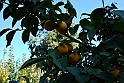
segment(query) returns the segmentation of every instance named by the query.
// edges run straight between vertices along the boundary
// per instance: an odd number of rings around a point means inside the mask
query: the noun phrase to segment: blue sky
[[[74,19],[74,21],[78,22],[81,14],[84,13],[91,13],[91,11],[95,8],[102,7],[102,0],[70,0],[71,4],[72,3],[74,8],[76,9],[77,13],[77,18]],[[23,53],[26,53],[27,57],[28,57],[30,53],[29,54],[28,46],[27,44],[23,44],[23,42],[21,40],[21,32],[17,32],[13,39],[12,43],[11,44],[13,45],[14,49],[14,55],[16,59],[19,58],[21,58]],[[0,12],[0,31],[4,28],[11,28],[11,21],[12,19],[10,18],[4,21],[2,16],[2,12]],[[4,34],[1,38],[0,36],[0,59],[2,58],[3,52],[3,51],[5,48],[7,49],[10,47],[6,48],[6,36]],[[117,3],[117,7],[120,9],[124,9],[124,5],[122,4],[124,4],[124,0],[103,0],[105,1],[105,5],[110,5],[113,1],[113,3],[115,2]],[[16,29],[16,27],[20,27],[20,23],[17,23],[15,27]],[[56,1],[61,1],[59,0],[53,0]],[[67,1],[65,0],[60,0],[63,1]],[[6,57],[8,57],[7,55]]]

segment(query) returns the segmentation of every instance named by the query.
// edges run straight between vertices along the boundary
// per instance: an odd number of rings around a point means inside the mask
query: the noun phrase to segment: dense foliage
[[[77,12],[69,0],[66,1],[68,2],[63,2],[61,1],[57,2],[53,0],[9,0],[9,2],[5,0],[1,0],[3,1],[0,1],[0,9],[2,10],[3,9],[3,5],[7,5],[5,9],[4,7],[3,14],[3,19],[5,20],[11,17],[13,18],[12,22],[12,26],[13,28],[16,23],[16,22],[21,21],[21,28],[14,29],[10,28],[5,29],[0,32],[1,37],[4,33],[8,32],[6,36],[7,43],[6,47],[10,45],[14,35],[17,31],[22,31],[22,40],[25,44],[29,39],[30,34],[31,34],[36,37],[39,36],[38,33],[47,34],[43,32],[45,28],[48,32],[51,31],[55,31],[55,34],[47,36],[39,42],[29,42],[29,47],[32,55],[30,59],[25,62],[21,67],[20,70],[25,68],[33,64],[36,64],[41,70],[43,74],[41,75],[39,83],[95,83],[112,83],[116,82],[123,83],[124,81],[123,71],[124,67],[123,68],[124,56],[123,58],[124,47],[123,42],[124,44],[124,28],[123,30],[124,24],[124,11],[122,10],[117,10],[115,3],[113,3],[109,6],[104,6],[104,1],[103,3],[103,7],[97,8],[92,11],[91,14],[83,13],[82,13],[82,17],[77,24],[70,26],[72,23],[74,17],[77,17]],[[67,44],[72,44],[72,41],[76,47],[71,50],[71,52],[67,51],[71,48],[67,47]],[[53,47],[52,48],[50,44],[54,42],[58,42],[57,46]],[[95,45],[92,41],[99,41],[99,46]],[[55,37],[57,38],[52,39],[51,38],[49,43],[49,36]],[[61,35],[54,36],[59,32]],[[62,36],[65,36],[65,39],[62,40]],[[62,10],[66,10],[66,12],[64,11]],[[87,17],[83,17],[85,15]]]

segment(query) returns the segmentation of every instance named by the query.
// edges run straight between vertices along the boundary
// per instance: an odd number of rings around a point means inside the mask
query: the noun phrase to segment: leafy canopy
[[[124,50],[124,27],[124,11],[122,10],[117,10],[117,6],[113,3],[109,6],[107,6],[94,9],[91,13],[92,14],[82,13],[82,15],[87,15],[87,17],[85,18],[81,18],[77,24],[74,24],[68,27],[68,31],[65,33],[60,34],[54,30],[55,32],[56,37],[54,37],[54,35],[48,35],[39,41],[41,43],[35,42],[33,42],[29,41],[29,37],[31,33],[34,37],[41,37],[37,34],[40,33],[45,34],[44,31],[43,25],[46,20],[51,20],[55,22],[57,24],[63,22],[61,21],[72,24],[74,16],[75,17],[77,17],[77,12],[69,0],[66,2],[61,1],[57,2],[53,0],[13,0],[5,1],[7,0],[3,0],[1,1],[0,2],[0,10],[4,9],[3,10],[3,19],[5,20],[9,18],[10,17],[12,17],[12,28],[7,28],[3,29],[0,33],[1,37],[4,33],[8,32],[6,36],[7,44],[6,46],[9,46],[11,44],[13,37],[17,31],[21,31],[22,33],[22,40],[24,43],[29,42],[29,48],[31,52],[31,59],[27,60],[22,66],[21,69],[23,69],[33,64],[35,64],[42,70],[42,74],[40,78],[39,77],[40,81],[39,83],[62,83],[66,82],[71,83],[100,83],[98,82],[107,83],[111,83],[119,81],[121,83],[123,83],[123,66],[124,58],[123,54]],[[68,43],[74,43],[76,46],[73,50],[72,52],[77,53],[80,58],[78,62],[79,63],[73,64],[70,63],[68,58],[69,58],[70,53],[62,57],[57,48],[56,50],[57,46],[61,43],[61,44]],[[14,25],[19,21],[21,21],[21,28],[13,29]],[[47,41],[49,40],[52,42],[56,42],[57,44],[56,46],[51,47],[50,42]],[[112,71],[118,68],[119,72],[118,74],[117,72],[117,78]],[[97,46],[92,43],[92,41],[96,41],[100,44]],[[51,37],[48,36],[53,36],[54,38],[52,39],[48,39]],[[8,5],[3,9],[4,4]],[[66,10],[66,12],[63,12],[62,8]],[[65,39],[61,40],[63,37],[67,37]],[[103,5],[104,6],[104,2]]]

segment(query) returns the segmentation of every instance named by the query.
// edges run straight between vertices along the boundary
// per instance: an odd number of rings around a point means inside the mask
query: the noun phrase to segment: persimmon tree
[[[105,83],[112,83],[116,82],[123,83],[124,77],[123,71],[124,67],[123,68],[124,56],[123,58],[124,47],[123,42],[124,44],[124,28],[123,30],[124,24],[124,11],[122,10],[118,10],[116,6],[116,3],[113,3],[109,6],[104,6],[104,0],[102,0],[103,4],[103,7],[97,8],[93,10],[90,14],[86,13],[81,14],[82,18],[80,19],[78,23],[73,26],[70,26],[72,23],[74,17],[77,17],[77,12],[69,0],[66,2],[59,1],[57,2],[53,0],[11,0],[7,1],[5,0],[1,0],[0,3],[0,10],[2,10],[3,9],[3,19],[5,20],[9,18],[10,17],[12,17],[12,28],[7,28],[3,29],[0,33],[1,37],[4,33],[8,32],[6,36],[7,44],[6,46],[9,46],[16,32],[21,31],[22,33],[22,40],[24,43],[28,42],[30,34],[31,34],[36,37],[37,37],[37,33],[41,33],[44,34],[44,29],[48,30],[48,32],[53,30],[57,31],[64,36],[68,38],[66,39],[58,42],[57,40],[61,40],[61,37],[56,37],[55,41],[59,43],[58,46],[63,45],[67,43],[75,43],[77,46],[72,51],[67,53],[63,56],[64,55],[61,55],[60,51],[57,46],[54,48],[50,48],[50,44],[45,42],[50,40],[43,40],[36,44],[30,44],[30,46],[29,47],[32,55],[30,59],[25,62],[20,69],[23,69],[33,64],[36,64],[41,70],[41,75],[39,83],[65,83],[63,82],[70,83],[100,83],[98,82]],[[69,58],[73,53],[74,57],[79,56],[75,64],[70,63]],[[19,28],[13,29],[14,25],[19,21],[21,21],[21,24],[20,22],[21,27]],[[92,41],[99,41],[99,46],[95,45]],[[3,8],[3,5],[7,5],[4,9]],[[65,13],[63,9],[67,11]],[[54,27],[50,26],[54,25]],[[64,50],[66,49],[62,49],[60,50]],[[86,17],[83,16],[86,15]]]

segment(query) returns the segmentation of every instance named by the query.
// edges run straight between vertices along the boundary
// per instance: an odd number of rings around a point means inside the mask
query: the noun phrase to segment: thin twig
[[[103,7],[104,9],[104,0],[102,0]]]

